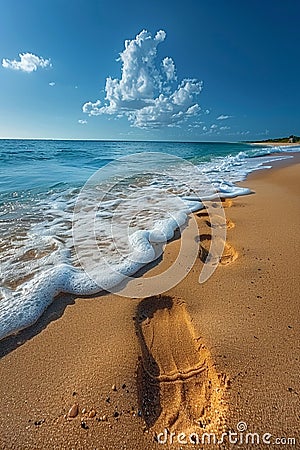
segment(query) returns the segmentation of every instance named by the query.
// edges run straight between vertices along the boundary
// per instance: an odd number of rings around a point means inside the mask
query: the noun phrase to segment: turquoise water
[[[30,325],[36,321],[58,293],[62,291],[83,295],[99,292],[104,289],[117,290],[120,282],[160,256],[167,241],[172,238],[176,228],[184,226],[191,212],[202,209],[206,200],[248,194],[249,190],[239,188],[235,183],[245,179],[248,173],[271,165],[273,160],[279,158],[273,154],[279,152],[283,158],[287,149],[278,147],[258,147],[241,143],[108,142],[101,141],[0,140],[0,339]],[[95,244],[102,257],[95,256]],[[93,273],[102,274],[96,279]]]
[[[237,155],[240,151],[255,155],[257,151],[246,144],[212,143],[179,143],[157,142],[121,142],[87,141],[15,140],[0,140],[0,169],[1,173],[0,188],[0,194],[18,190],[30,190],[44,191],[57,188],[59,184],[79,187],[98,169],[104,165],[118,158],[128,155],[141,152],[163,152],[180,157],[195,163],[202,161],[209,161],[213,158],[229,155]]]

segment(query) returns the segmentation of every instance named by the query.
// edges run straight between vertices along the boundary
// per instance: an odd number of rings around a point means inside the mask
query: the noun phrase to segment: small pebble
[[[112,390],[115,391],[117,391],[117,388],[115,384],[112,385]]]
[[[40,420],[34,422],[34,424],[35,426],[39,426],[46,421],[43,419]]]
[[[69,409],[68,416],[68,417],[73,418],[75,418],[78,414],[79,411],[78,404],[73,404],[73,406]]]
[[[81,414],[86,414],[87,411],[86,408],[83,408],[81,412],[83,413]]]
[[[85,423],[87,422],[82,421],[81,424],[81,428],[85,429],[86,430],[90,429],[89,428],[87,424]]]
[[[88,417],[89,415],[89,418],[91,418],[95,417],[96,413],[95,410],[92,409],[89,413]]]

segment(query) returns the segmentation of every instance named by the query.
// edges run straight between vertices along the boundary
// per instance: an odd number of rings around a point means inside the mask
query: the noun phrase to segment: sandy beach
[[[298,143],[284,142],[272,141],[264,142],[260,141],[262,142],[253,142],[250,144],[257,146],[275,146],[279,147],[283,146],[288,147],[295,147],[299,146],[299,141]]]
[[[299,314],[299,224],[299,181],[300,157],[296,153],[295,158],[275,163],[273,169],[257,171],[240,185],[249,187],[254,193],[224,202],[227,225],[227,239],[221,263],[211,277],[202,285],[197,281],[208,254],[213,224],[204,209],[195,215],[198,226],[197,235],[189,234],[189,226],[183,231],[187,239],[199,242],[200,255],[184,280],[164,294],[150,299],[137,299],[108,294],[97,297],[76,299],[66,295],[58,298],[34,327],[0,343],[0,449],[111,449],[202,448],[192,443],[178,442],[178,434],[214,432],[220,437],[223,432],[240,432],[244,437],[246,430],[259,436],[260,444],[230,444],[226,435],[223,443],[212,448],[264,448],[263,437],[273,443],[278,439],[295,439],[298,447],[300,422],[299,403],[300,388],[299,373],[300,345]],[[173,264],[179,251],[180,239],[175,239],[168,244],[160,262],[142,276],[147,277],[157,274]],[[161,445],[156,439],[167,428],[167,444]],[[277,448],[291,448],[281,443]],[[170,431],[174,434],[170,444]],[[165,433],[158,438],[164,441]]]

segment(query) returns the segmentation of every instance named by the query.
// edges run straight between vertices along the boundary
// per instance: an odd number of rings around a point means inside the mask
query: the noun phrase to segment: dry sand
[[[199,274],[208,255],[212,226],[217,223],[203,211],[195,215],[199,228],[197,235],[191,235],[187,226],[182,238],[199,241],[200,256],[185,279],[162,296],[143,300],[108,294],[95,298],[75,299],[64,295],[54,302],[38,325],[0,343],[0,449],[132,449],[181,448],[176,440],[179,432],[202,434],[206,431],[236,430],[237,423],[243,421],[251,432],[272,434],[271,442],[278,437],[295,438],[300,446],[299,427],[300,422],[299,399],[300,392],[299,369],[300,348],[299,313],[299,181],[300,159],[297,154],[292,162],[277,163],[274,169],[253,174],[244,184],[254,190],[255,194],[224,202],[227,221],[227,242],[222,260],[214,274],[203,285],[198,283]],[[143,276],[149,277],[172,265],[178,253],[181,241],[174,239],[167,247],[161,261]],[[163,432],[165,427],[176,434],[174,444],[159,445],[154,438],[155,433]],[[245,444],[231,446],[227,444],[215,448],[252,448]],[[182,448],[202,448],[194,445],[182,445]],[[254,448],[265,448],[262,443]]]

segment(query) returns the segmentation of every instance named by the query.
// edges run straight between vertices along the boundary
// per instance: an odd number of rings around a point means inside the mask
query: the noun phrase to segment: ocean
[[[105,290],[118,292],[118,287],[127,278],[131,277],[143,267],[161,256],[167,241],[172,238],[176,229],[184,227],[194,211],[201,210],[207,201],[249,194],[249,190],[236,185],[253,171],[271,167],[273,161],[291,156],[284,155],[288,151],[299,151],[300,147],[266,147],[240,143],[191,143],[157,142],[21,140],[0,140],[0,339],[17,332],[33,324],[61,291],[78,295],[91,295]]]

